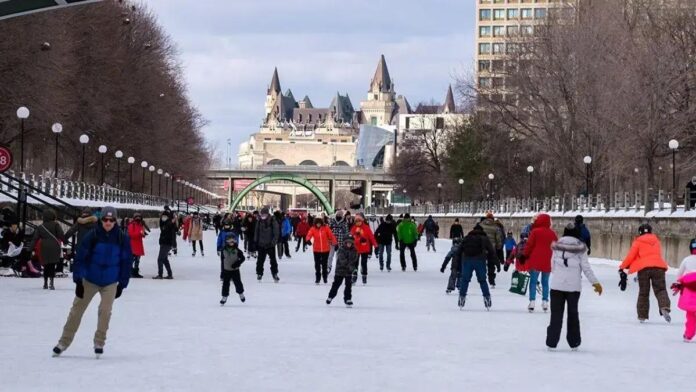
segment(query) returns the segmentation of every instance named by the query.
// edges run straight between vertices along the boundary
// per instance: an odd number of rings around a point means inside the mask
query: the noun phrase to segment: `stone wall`
[[[621,218],[617,217],[604,218],[598,217],[585,217],[585,222],[592,234],[592,246],[591,253],[592,257],[621,260],[625,257],[637,232],[639,226],[646,222],[646,218],[630,217]],[[692,218],[651,218],[648,222],[653,228],[653,232],[661,239],[665,260],[673,267],[678,267],[682,259],[689,254],[689,244],[692,238],[696,238],[696,221]],[[531,221],[529,217],[517,217],[501,216],[500,218],[505,227],[506,231],[512,231],[518,241],[521,229]],[[445,217],[434,216],[440,225],[440,238],[448,238],[450,227],[457,216],[449,215]],[[556,217],[552,216],[552,227],[560,237],[565,226],[574,219],[570,217]],[[460,216],[458,217],[466,233],[479,221],[480,217]],[[420,223],[424,220],[424,216],[415,216]]]

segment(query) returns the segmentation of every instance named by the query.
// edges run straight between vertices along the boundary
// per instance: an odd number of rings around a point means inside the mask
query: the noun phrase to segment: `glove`
[[[445,266],[441,267],[440,272],[443,273],[445,272],[445,267],[443,267]]]
[[[221,255],[221,251],[217,251],[217,255],[220,257]]]
[[[589,256],[591,253],[591,249],[589,248],[588,247],[587,255]]]
[[[623,270],[619,270],[620,280],[619,285],[618,285],[621,291],[625,291],[627,286],[627,275]]]
[[[75,296],[81,299],[82,299],[84,295],[84,287],[81,281],[80,281],[76,283]]]
[[[118,298],[122,295],[123,289],[121,285],[119,283],[117,286],[115,298],[117,299]]]
[[[595,283],[594,285],[593,283],[594,290],[597,294],[601,296],[603,291],[603,289],[600,283]]]
[[[524,265],[526,261],[526,258],[522,253],[518,258],[520,265]]]
[[[682,291],[682,284],[679,282],[675,282],[670,287],[673,292],[674,297]]]

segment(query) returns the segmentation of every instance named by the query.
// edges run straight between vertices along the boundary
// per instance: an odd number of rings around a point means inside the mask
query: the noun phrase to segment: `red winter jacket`
[[[315,226],[311,228],[306,236],[306,240],[312,240],[313,252],[318,253],[330,253],[330,247],[336,245],[337,243],[336,239],[331,230],[327,225],[323,225],[318,228]]]
[[[364,223],[364,222],[360,224],[356,223],[351,229],[351,235],[353,236],[356,249],[359,254],[365,254],[371,252],[371,246],[376,247],[378,246],[375,238],[368,224]]]
[[[535,221],[529,238],[524,249],[524,254],[526,261],[525,265],[528,270],[535,270],[541,272],[551,272],[551,265],[552,253],[551,244],[558,240],[556,233],[551,228],[551,217],[547,214],[540,214]]]
[[[134,220],[128,225],[128,235],[130,239],[131,248],[133,256],[144,256],[144,252],[143,239],[145,232],[143,224]]]
[[[303,221],[299,222],[297,225],[295,232],[295,236],[298,237],[306,237],[310,229],[310,227],[309,223],[303,220]]]

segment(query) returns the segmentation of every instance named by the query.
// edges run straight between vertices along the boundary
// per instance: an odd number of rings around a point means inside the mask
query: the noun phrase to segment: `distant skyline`
[[[410,0],[370,1],[299,0],[287,1],[267,0],[248,2],[221,0],[150,0],[144,3],[156,14],[159,22],[178,47],[191,101],[210,123],[204,130],[205,138],[216,147],[219,159],[225,162],[228,138],[232,144],[232,163],[236,164],[239,144],[257,131],[263,117],[265,96],[274,68],[278,68],[281,86],[284,92],[289,88],[298,100],[308,94],[315,107],[327,107],[336,92],[348,93],[356,110],[365,97],[380,55],[384,54],[398,94],[406,96],[413,107],[419,102],[444,101],[447,88],[457,75],[467,75],[473,72],[474,52],[475,0],[433,0],[426,2]]]

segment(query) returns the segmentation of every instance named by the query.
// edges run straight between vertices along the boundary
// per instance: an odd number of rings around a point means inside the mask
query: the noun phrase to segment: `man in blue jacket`
[[[115,299],[120,297],[129,282],[132,257],[129,237],[118,228],[116,208],[106,207],[101,210],[101,224],[85,235],[78,250],[73,268],[73,279],[76,284],[75,298],[59,342],[53,349],[54,356],[58,356],[70,346],[79,327],[83,315],[93,297],[99,292],[101,300],[99,307],[97,330],[94,337],[94,346],[95,354],[99,357],[103,352],[113,304]]]

